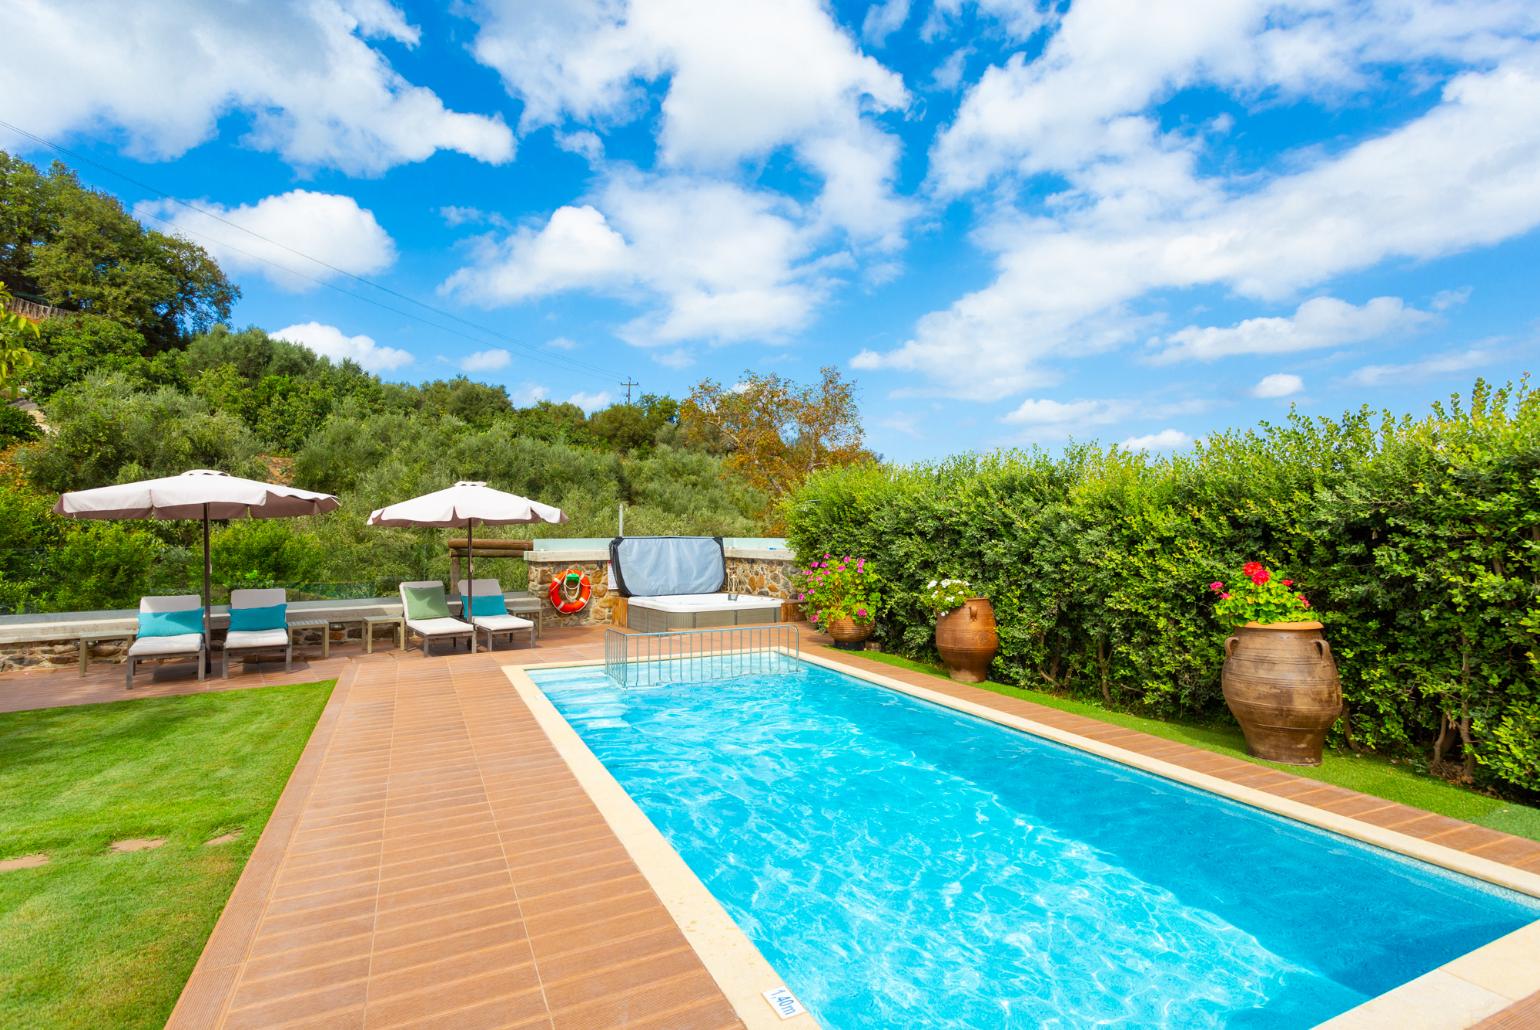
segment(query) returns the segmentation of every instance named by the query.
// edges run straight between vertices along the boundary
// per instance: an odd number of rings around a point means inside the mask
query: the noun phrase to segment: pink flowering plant
[[[795,600],[804,604],[810,619],[822,627],[835,620],[847,618],[864,623],[875,621],[881,598],[878,582],[865,559],[848,555],[838,556],[826,553],[797,572],[802,581]]]
[[[1253,561],[1243,565],[1241,576],[1229,587],[1222,580],[1209,583],[1209,590],[1218,596],[1214,611],[1223,623],[1239,625],[1253,622],[1263,624],[1310,621],[1316,618],[1305,595],[1297,590],[1293,580],[1276,576],[1259,562]]]

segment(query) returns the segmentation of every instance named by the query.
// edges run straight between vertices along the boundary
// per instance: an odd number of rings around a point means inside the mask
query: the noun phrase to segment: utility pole
[[[627,380],[619,384],[626,389],[626,405],[630,406],[632,402],[632,396],[631,392],[633,387],[640,385],[640,384],[632,380],[628,376]]]

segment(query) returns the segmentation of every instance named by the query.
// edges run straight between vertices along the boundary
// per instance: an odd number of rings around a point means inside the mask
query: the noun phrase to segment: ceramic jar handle
[[[1315,639],[1313,642],[1317,650],[1319,656],[1328,659],[1332,659],[1332,653],[1328,642],[1324,639]]]
[[[1225,652],[1227,658],[1233,655],[1235,647],[1238,643],[1238,638],[1235,636],[1229,636],[1225,642]]]

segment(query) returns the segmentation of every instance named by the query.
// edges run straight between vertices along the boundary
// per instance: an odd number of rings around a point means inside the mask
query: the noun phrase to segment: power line
[[[152,215],[148,217],[179,232],[197,236],[278,269],[327,287],[345,295],[451,334],[477,346],[490,342],[517,348],[534,360],[565,370],[607,375],[613,371],[580,360],[540,354],[533,346],[504,338],[500,332],[329,263],[175,196],[161,189],[0,118],[0,126],[82,163],[86,164],[205,217],[214,220],[362,284],[486,334],[491,340],[475,340],[446,327],[356,293],[345,290],[325,280],[244,250],[229,243]]]

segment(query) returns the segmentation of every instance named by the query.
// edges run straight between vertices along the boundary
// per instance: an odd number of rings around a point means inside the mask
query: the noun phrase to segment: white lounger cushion
[[[528,619],[508,614],[492,616],[473,616],[471,620],[477,627],[495,632],[528,629],[533,629],[533,623]]]
[[[727,593],[700,594],[661,595],[646,597],[630,597],[628,605],[665,612],[682,613],[706,611],[749,610],[781,607],[782,601],[778,598],[749,595],[739,595],[732,600]]]
[[[177,634],[176,635],[143,637],[137,638],[126,653],[131,657],[153,657],[157,656],[195,654],[201,649],[203,637],[201,633]]]
[[[289,643],[289,633],[285,628],[253,631],[232,631],[227,634],[225,642],[225,650],[276,647],[283,647]]]
[[[437,618],[424,620],[407,620],[407,624],[410,629],[424,636],[466,635],[472,633],[473,629],[471,625],[454,618]]]

